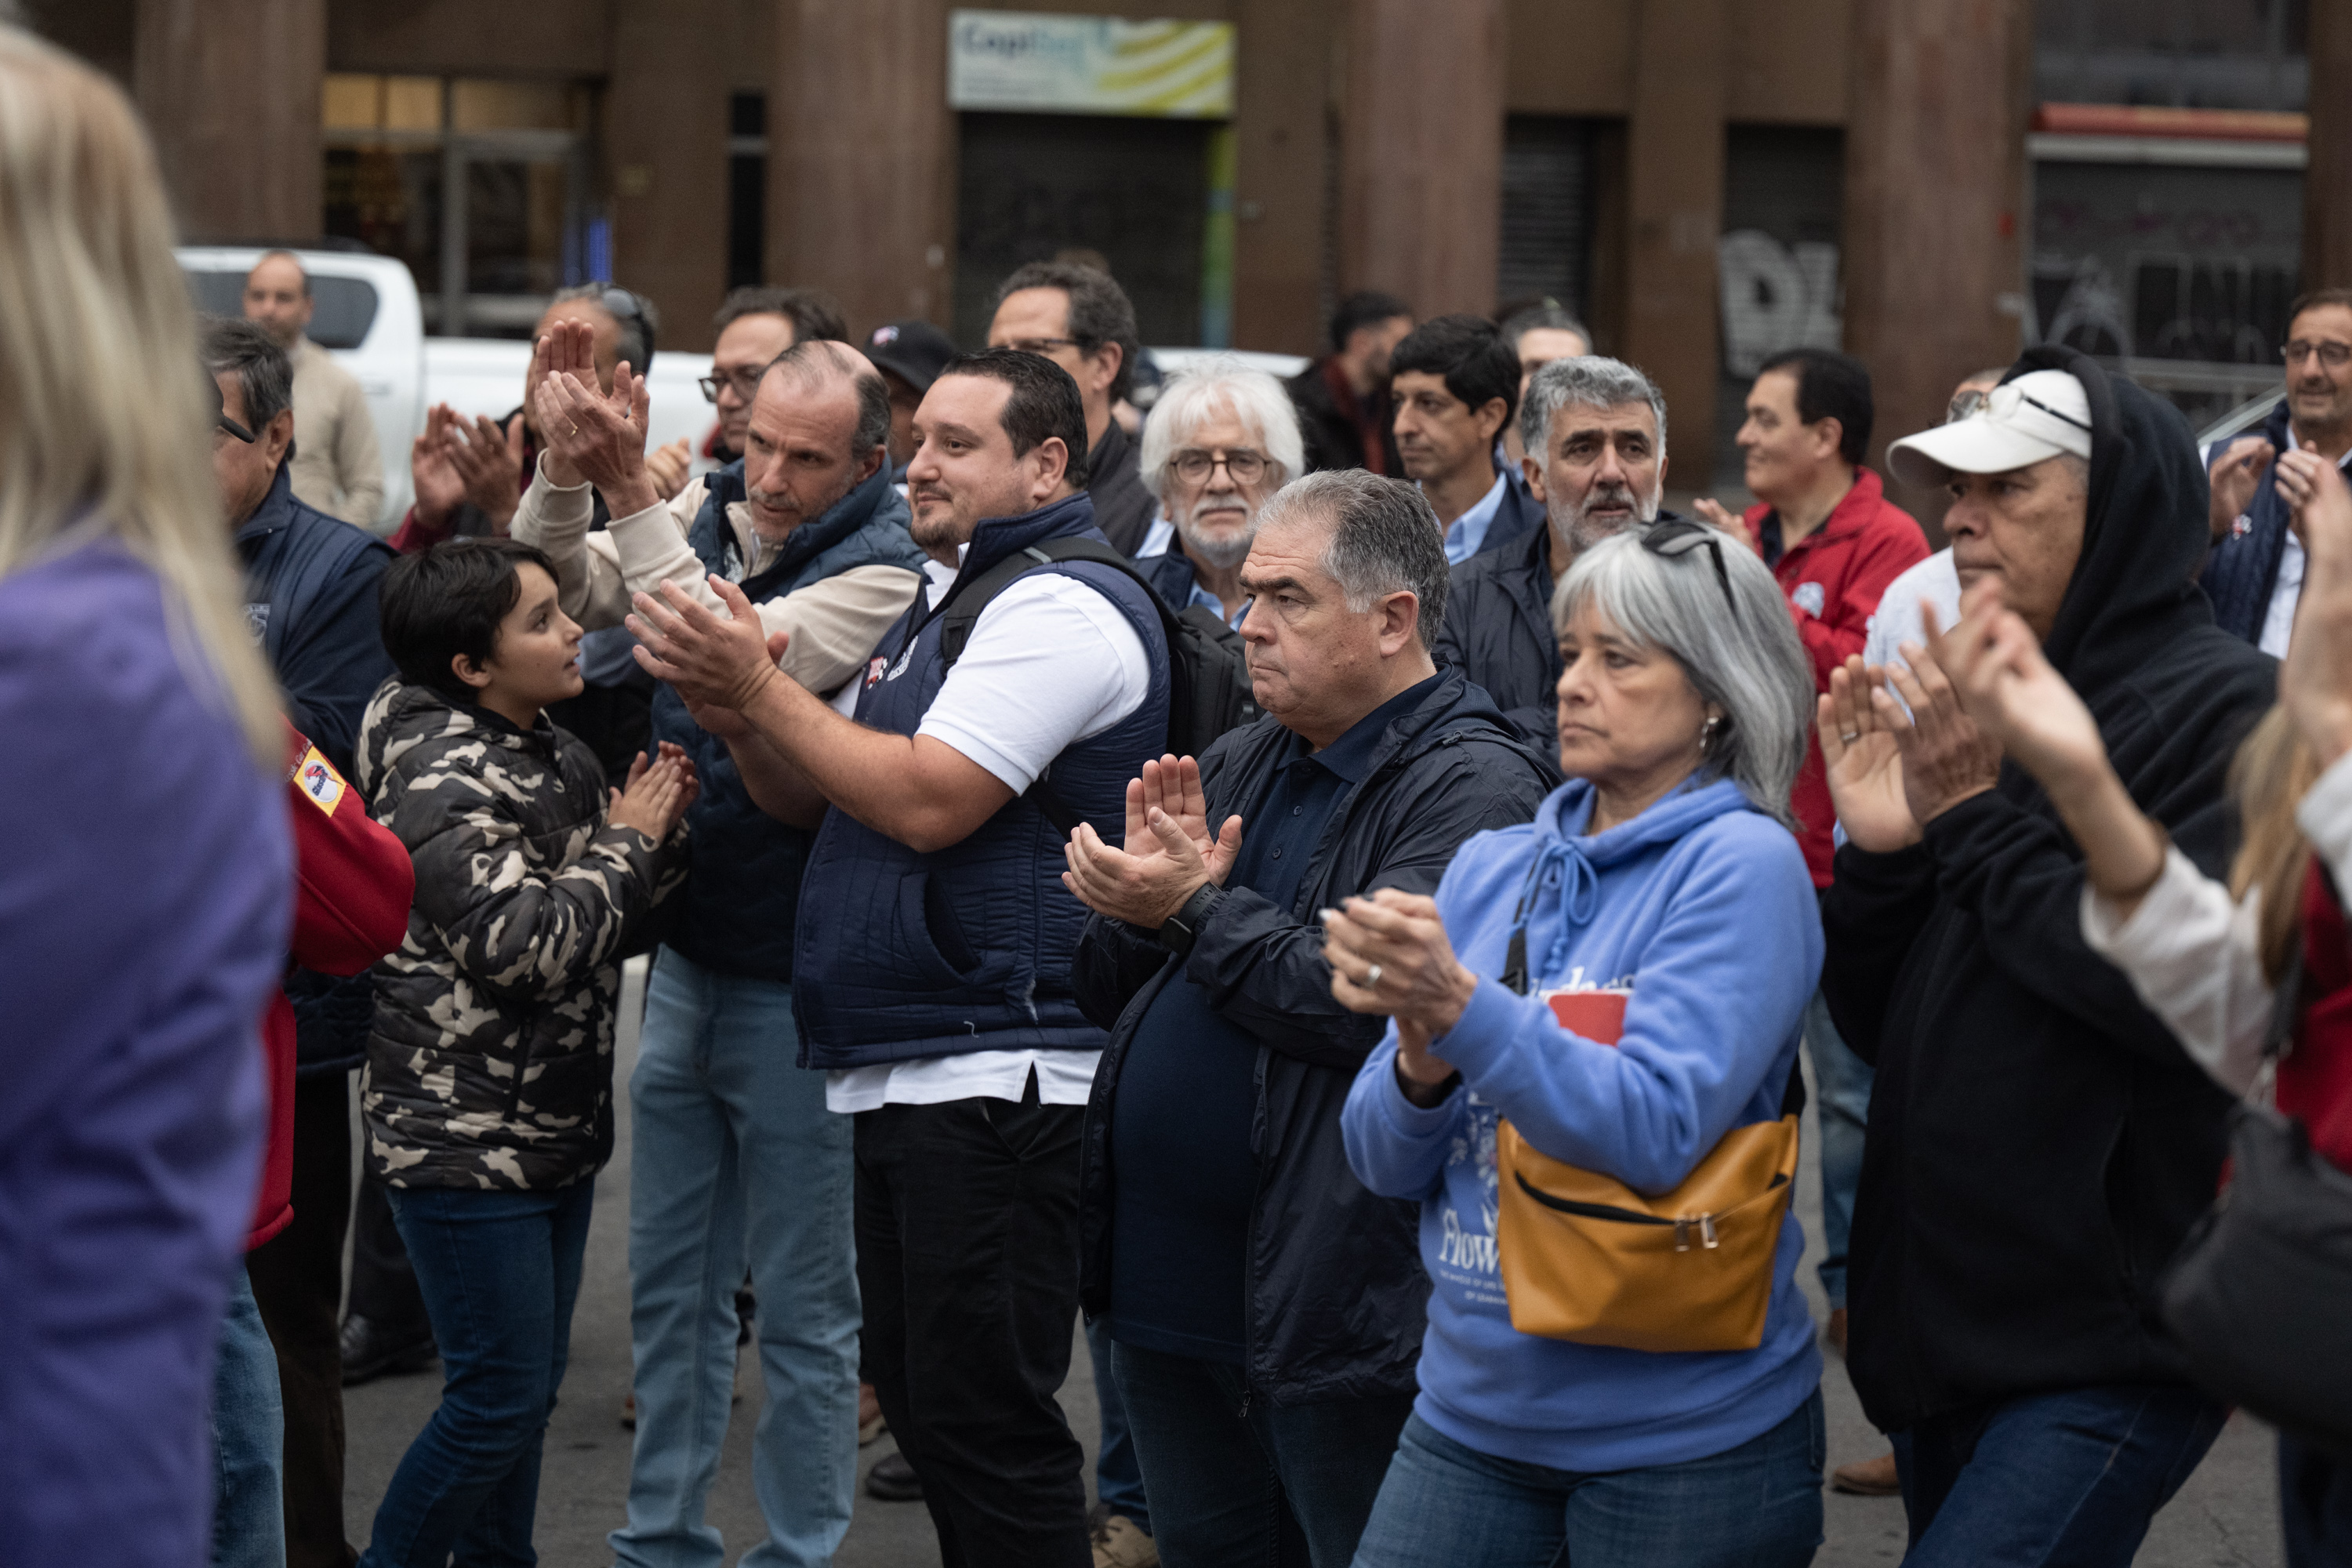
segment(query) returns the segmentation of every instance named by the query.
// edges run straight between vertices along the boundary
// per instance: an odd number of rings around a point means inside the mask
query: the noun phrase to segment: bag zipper
[[[1523,1193],[1544,1207],[1580,1217],[1622,1223],[1675,1227],[1676,1253],[1691,1250],[1691,1233],[1696,1226],[1703,1250],[1718,1249],[1720,1243],[1713,1212],[1669,1218],[1612,1205],[1598,1205],[1554,1197],[1535,1188],[1523,1174],[1516,1172],[1512,1175]],[[1787,1183],[1787,1177],[1776,1172],[1760,1196],[1767,1196]]]

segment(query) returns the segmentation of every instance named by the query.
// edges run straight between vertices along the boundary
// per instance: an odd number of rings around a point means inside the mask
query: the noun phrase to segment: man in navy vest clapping
[[[923,399],[908,476],[915,539],[929,558],[926,593],[877,647],[854,698],[831,704],[779,672],[760,626],[731,585],[710,582],[734,618],[723,621],[681,584],[636,598],[640,657],[730,749],[754,799],[783,820],[822,824],[807,866],[794,959],[802,1063],[826,1070],[828,1104],[856,1121],[858,1275],[864,1296],[865,1361],[894,1433],[920,1478],[948,1567],[1083,1568],[1090,1563],[1080,1450],[1053,1395],[1066,1377],[1076,1310],[1078,1135],[1104,1035],[1075,996],[1071,963],[1087,910],[1062,888],[1064,821],[1123,835],[1128,783],[1167,740],[1171,661],[1150,591],[1114,567],[1047,557],[1047,541],[1101,538],[1086,490],[1087,428],[1076,384],[1049,359],[999,349],[951,361]],[[1034,549],[1039,564],[991,595],[957,650],[947,634],[957,595],[1006,560]]]
[[[723,1543],[702,1512],[728,1423],[739,1333],[736,1295],[748,1259],[758,1304],[756,1329],[769,1406],[754,1440],[752,1466],[769,1539],[752,1555],[773,1565],[829,1563],[849,1522],[856,1472],[859,1308],[852,1260],[853,1159],[848,1129],[825,1108],[823,1080],[794,1064],[794,920],[811,835],[754,806],[721,742],[696,724],[675,691],[654,697],[653,735],[683,746],[695,760],[704,792],[688,815],[690,877],[653,970],[634,1077],[629,1244],[636,1420],[627,1522],[610,1541],[623,1565],[719,1563]],[[851,689],[871,647],[915,595],[923,563],[887,468],[889,395],[871,365],[845,343],[810,339],[785,351],[759,376],[741,458],[707,476],[697,510],[664,503],[646,471],[644,384],[622,366],[602,393],[585,326],[559,323],[540,349],[550,359],[533,414],[548,445],[513,528],[555,561],[563,610],[590,629],[621,623],[631,589],[687,581],[716,606],[704,577],[730,583],[752,624],[785,641],[784,670],[797,689]],[[603,493],[613,521],[592,532],[590,485]]]

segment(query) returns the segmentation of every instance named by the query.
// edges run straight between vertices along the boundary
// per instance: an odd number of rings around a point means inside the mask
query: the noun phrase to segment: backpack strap
[[[964,650],[983,611],[1012,583],[1035,570],[1070,561],[1086,561],[1117,570],[1137,584],[1159,617],[1169,657],[1171,681],[1171,711],[1174,712],[1178,625],[1167,606],[1125,554],[1105,542],[1066,535],[1017,550],[977,577],[958,584],[936,613],[943,619],[940,645],[943,669],[951,669]],[[1066,838],[1085,818],[1051,790],[1049,765],[1022,795]],[[909,645],[918,629],[910,625]]]

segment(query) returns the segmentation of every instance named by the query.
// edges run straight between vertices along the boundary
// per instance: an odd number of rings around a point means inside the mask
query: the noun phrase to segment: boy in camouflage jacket
[[[446,1368],[443,1404],[408,1452],[378,1512],[366,1565],[442,1561],[466,1539],[529,1542],[541,1436],[562,1373],[596,1172],[611,1154],[614,1015],[624,953],[650,945],[654,909],[686,876],[684,811],[696,794],[692,766],[676,746],[636,763],[625,791],[610,792],[593,752],[545,718],[544,705],[579,691],[579,626],[562,615],[546,556],[509,539],[454,540],[403,560],[387,573],[381,603],[385,643],[401,671],[367,705],[353,780],[412,857],[417,889],[404,941],[375,971],[377,1003],[362,1095],[369,1170],[385,1181]]]

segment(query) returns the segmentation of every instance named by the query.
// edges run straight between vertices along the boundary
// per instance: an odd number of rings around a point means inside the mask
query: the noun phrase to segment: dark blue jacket
[[[1071,984],[1071,960],[1087,912],[1061,884],[1064,837],[1030,796],[1016,796],[958,845],[920,854],[833,808],[821,826],[802,887],[806,917],[798,925],[794,996],[802,1067],[832,1069],[992,1049],[1099,1048],[1105,1036],[1080,1010]],[[1124,836],[1125,786],[1167,743],[1170,667],[1158,612],[1145,589],[1114,568],[1076,561],[1038,567],[1078,578],[1110,598],[1138,632],[1150,664],[1146,700],[1104,734],[1073,744],[1055,758],[1041,785],[1106,836]],[[956,580],[935,611],[919,597],[881,647],[894,658],[887,676],[866,685],[856,706],[859,723],[892,733],[913,735],[948,672],[940,643],[945,611],[959,588],[1020,550],[1055,537],[1097,537],[1091,499],[1082,493],[1029,514],[981,522]]]
[[[688,814],[690,873],[667,943],[700,966],[732,974],[788,984],[793,977],[793,952],[802,874],[814,836],[768,816],[751,802],[727,746],[694,723],[674,689],[663,684],[654,698],[653,734],[687,749],[701,779],[701,795]],[[904,566],[920,584],[923,556],[908,533],[908,507],[879,469],[818,518],[796,529],[772,565],[739,584],[753,604],[768,602],[853,568],[878,564]],[[742,572],[726,508],[745,497],[740,459],[707,476],[705,501],[689,531],[688,542],[709,571],[736,580]]]
[[[1282,1405],[1411,1392],[1430,1286],[1417,1250],[1418,1205],[1370,1194],[1348,1168],[1339,1117],[1357,1072],[1387,1027],[1387,1019],[1349,1012],[1333,1000],[1316,910],[1384,887],[1431,894],[1461,844],[1476,832],[1530,821],[1555,777],[1546,756],[1518,735],[1484,691],[1450,671],[1418,705],[1389,724],[1364,777],[1333,805],[1291,907],[1277,907],[1249,888],[1229,889],[1206,916],[1189,955],[1178,961],[1148,931],[1097,916],[1087,920],[1075,973],[1085,1011],[1112,1032],[1096,1075],[1082,1142],[1082,1304],[1090,1317],[1108,1310],[1115,1194],[1108,1140],[1126,1054],[1142,1017],[1165,984],[1195,984],[1227,1021],[1258,1040],[1252,1142],[1260,1174],[1247,1238],[1244,1368],[1251,1386]],[[1200,760],[1211,824],[1238,812],[1247,823],[1289,754],[1290,732],[1269,716],[1218,739]]]
[[[1534,498],[1519,464],[1504,461],[1500,466],[1507,488],[1476,554],[1486,552],[1521,539],[1530,531],[1543,529],[1548,524],[1545,505]]]
[[[2276,584],[2289,532],[2289,510],[2276,489],[2274,461],[2261,478],[2248,512],[2252,526],[2244,534],[2227,537],[2213,548],[2200,580],[2212,604],[2216,624],[2223,630],[2249,643],[2258,643]],[[2284,398],[2260,427],[2260,434],[2281,454],[2288,449],[2289,409]],[[2215,454],[2210,450],[2200,456],[2208,466]]]
[[[281,464],[268,495],[234,538],[245,571],[247,619],[287,697],[289,718],[348,778],[363,710],[394,667],[381,638],[378,601],[381,580],[395,555],[383,540],[295,500],[290,489],[290,461]],[[297,968],[284,984],[296,1014],[298,1074],[341,1072],[358,1066],[364,1057],[373,1005],[372,983],[365,973],[341,980]]]

